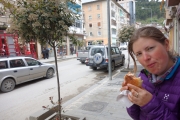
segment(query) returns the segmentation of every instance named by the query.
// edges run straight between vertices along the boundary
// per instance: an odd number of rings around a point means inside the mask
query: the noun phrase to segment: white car
[[[125,43],[120,43],[119,49],[122,50],[127,50],[128,44],[128,42],[123,42]]]
[[[55,65],[51,64],[42,63],[35,59],[30,57],[12,57],[8,58],[1,58],[0,61],[0,90],[3,92],[8,92],[12,91],[15,87],[15,85],[23,83],[28,81],[35,80],[35,79],[44,77],[48,78],[52,78],[55,72]]]

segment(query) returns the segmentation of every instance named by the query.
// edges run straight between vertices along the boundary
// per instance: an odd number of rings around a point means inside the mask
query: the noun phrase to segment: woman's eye
[[[140,53],[138,53],[137,52],[136,57],[138,57],[142,54]]]
[[[149,47],[147,50],[149,51],[155,48],[153,47]]]

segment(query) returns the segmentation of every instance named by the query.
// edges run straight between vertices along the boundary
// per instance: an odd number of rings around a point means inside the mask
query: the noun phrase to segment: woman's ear
[[[168,39],[166,39],[165,42],[165,44],[164,44],[167,51],[171,50],[170,49],[170,43]]]

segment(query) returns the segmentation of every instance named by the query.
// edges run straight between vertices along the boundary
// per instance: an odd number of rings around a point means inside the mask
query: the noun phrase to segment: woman
[[[134,69],[136,73],[137,68],[134,56],[145,69],[142,70],[139,75],[143,81],[142,89],[130,84],[126,86],[122,85],[121,91],[123,90],[127,90],[128,88],[132,88],[131,93],[133,93],[128,95],[128,99],[134,104],[130,107],[126,109],[128,113],[134,120],[180,120],[180,63],[180,58],[170,52],[169,40],[165,37],[161,31],[154,27],[144,27],[137,30],[133,35],[129,43],[128,48],[129,53],[133,59],[134,63]]]

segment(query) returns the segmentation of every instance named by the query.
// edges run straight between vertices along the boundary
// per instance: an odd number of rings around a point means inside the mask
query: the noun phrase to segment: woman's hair
[[[137,70],[137,66],[136,64],[133,50],[133,46],[134,42],[135,42],[140,38],[150,38],[162,44],[164,44],[166,39],[167,39],[162,32],[158,29],[154,27],[148,26],[149,27],[144,27],[140,28],[133,33],[133,35],[132,35],[128,45],[128,51],[134,62],[134,70],[135,74]],[[172,52],[169,51],[168,54],[171,59],[175,59],[173,58],[176,56],[174,52],[170,51]]]

